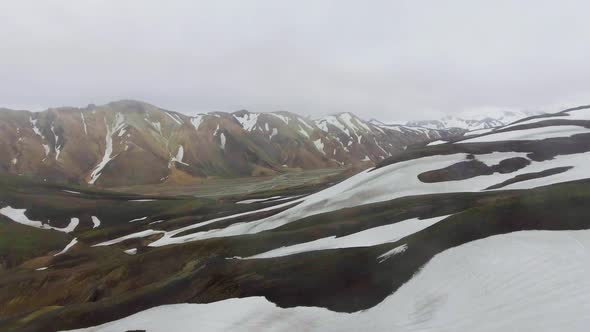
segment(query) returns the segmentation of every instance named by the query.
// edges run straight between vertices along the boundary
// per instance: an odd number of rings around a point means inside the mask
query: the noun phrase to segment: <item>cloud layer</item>
[[[42,1],[20,0],[0,3],[2,49],[0,59],[0,106],[40,109],[52,106],[98,104],[122,98],[139,99],[186,113],[220,110],[229,111],[244,109],[259,111],[287,110],[304,114],[317,115],[350,110],[364,117],[391,120],[429,118],[440,112],[449,113],[488,108],[551,109],[590,102],[590,23],[585,14],[590,7],[585,1],[369,1],[200,1],[102,0],[74,1],[56,0]]]

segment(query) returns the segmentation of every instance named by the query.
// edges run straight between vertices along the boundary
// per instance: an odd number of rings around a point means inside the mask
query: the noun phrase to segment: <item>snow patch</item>
[[[113,136],[115,132],[122,129],[125,125],[125,117],[121,113],[117,113],[115,117],[114,123],[110,127],[107,123],[106,117],[104,120],[107,132],[105,138],[105,151],[102,159],[99,163],[90,174],[90,179],[89,184],[95,184],[101,175],[104,168],[110,161],[117,156],[112,156],[113,150]]]
[[[323,154],[325,154],[324,147],[324,145],[321,139],[316,139],[318,140],[314,140],[313,142],[317,150]]]
[[[165,114],[169,117],[175,122],[179,125],[182,125],[182,121],[181,120],[176,114],[172,114],[168,112],[164,112],[164,114]]]
[[[138,221],[146,220],[148,217],[146,216],[147,217],[143,217],[135,219],[128,221],[131,223]]]
[[[93,223],[93,229],[94,229],[100,226],[101,222],[98,217],[94,216],[92,216],[91,219]]]
[[[74,238],[63,250],[53,256],[58,256],[63,254],[65,253],[75,245],[78,243],[77,238]]]
[[[508,331],[586,331],[590,323],[588,312],[590,305],[590,279],[587,274],[590,269],[590,230],[577,231],[524,231],[490,237],[465,244],[442,252],[429,261],[418,274],[374,307],[353,313],[340,313],[317,307],[280,308],[263,297],[235,298],[207,304],[178,304],[158,306],[116,321],[79,331],[105,332],[147,329],[151,331],[185,331],[188,326],[196,326],[205,331],[366,331],[428,331],[432,332],[471,331],[483,332]]]
[[[285,247],[278,248],[270,251],[252,256],[250,259],[278,257],[312,251],[343,248],[376,246],[380,244],[396,242],[403,238],[420,231],[437,223],[447,218],[449,215],[420,220],[419,218],[415,218],[372,228],[348,235],[340,237],[333,236]]]
[[[519,130],[515,130],[503,132],[496,132],[486,135],[468,139],[457,142],[458,143],[470,143],[493,142],[501,141],[522,140],[538,140],[561,137],[570,137],[577,134],[581,134],[590,133],[590,129],[579,126],[563,125],[565,126],[551,126],[536,128]]]
[[[388,251],[381,255],[377,258],[378,262],[381,263],[387,260],[391,257],[404,252],[407,250],[408,246],[407,244],[403,244],[393,249]]]
[[[259,115],[260,114],[254,113],[245,113],[244,115],[240,117],[236,115],[234,115],[234,117],[241,125],[243,129],[249,132],[251,132],[254,128],[256,126]]]
[[[200,115],[200,114],[196,116],[191,118],[190,121],[194,128],[198,131],[201,124],[203,123],[204,119],[204,115]]]
[[[220,141],[221,145],[220,146],[222,150],[225,150],[226,144],[226,138],[224,134],[225,133],[221,133],[220,137]]]
[[[80,113],[82,125],[83,125],[84,132],[87,136],[88,133],[87,130],[87,126],[84,115],[83,113]]]

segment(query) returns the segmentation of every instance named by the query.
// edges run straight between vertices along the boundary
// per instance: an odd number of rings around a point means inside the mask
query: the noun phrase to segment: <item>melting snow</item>
[[[65,190],[61,190],[64,192],[72,194],[80,195],[81,193],[77,191]]]
[[[182,125],[182,121],[180,120],[176,114],[172,114],[168,112],[164,112],[164,114],[166,114],[168,116],[175,122],[179,125]]]
[[[522,189],[562,182],[583,179],[589,177],[586,166],[590,157],[590,153],[556,156],[554,159],[542,162],[536,162],[516,172],[503,174],[495,173],[491,175],[485,175],[459,181],[451,181],[435,183],[423,183],[416,177],[423,172],[448,167],[458,162],[466,160],[467,154],[446,155],[426,157],[397,163],[373,170],[360,173],[336,185],[306,197],[300,204],[278,214],[252,222],[233,224],[225,228],[196,233],[186,236],[187,241],[244,234],[252,234],[276,228],[296,220],[309,216],[364,204],[386,201],[405,196],[455,192],[472,192],[479,191],[524,173],[535,172],[551,168],[567,166],[575,167],[563,173],[537,179],[514,183],[502,189]],[[484,155],[475,155],[483,160],[502,159],[502,152]],[[514,153],[504,153],[506,158],[514,157]],[[162,240],[151,245],[159,245],[165,242]],[[392,191],[391,187],[395,186],[396,190]]]
[[[84,131],[86,135],[88,134],[87,129],[87,127],[84,115],[83,113],[80,113],[81,119],[83,126]]]
[[[431,146],[436,145],[443,144],[447,143],[447,141],[441,140],[438,140],[431,142],[427,144],[427,146]]]
[[[138,221],[146,220],[148,217],[146,216],[147,217],[143,217],[135,219],[129,221],[130,223]]]
[[[241,117],[237,117],[239,116],[234,115],[234,117],[242,126],[244,130],[249,131],[249,132],[253,130],[257,123],[257,121],[259,114],[255,113],[246,113]]]
[[[188,326],[197,326],[204,331],[291,331],[295,330],[318,331],[381,331],[434,332],[469,331],[483,332],[504,331],[586,331],[590,323],[588,312],[590,305],[590,230],[578,231],[526,231],[494,236],[468,243],[445,251],[435,256],[419,273],[380,303],[370,309],[351,313],[339,313],[316,307],[281,308],[261,297],[237,298],[206,304],[177,304],[155,307],[116,321],[80,331],[104,332],[146,329],[152,331],[185,331]]]
[[[267,113],[267,114],[275,117],[279,119],[283,122],[288,125],[289,123],[290,118],[286,116],[280,114],[274,113]]]
[[[93,245],[93,247],[102,246],[106,246],[116,244],[124,241],[130,239],[147,237],[156,234],[166,233],[163,231],[158,231],[150,229],[149,230],[145,230],[140,232],[131,234],[115,239],[107,241],[97,244]]]
[[[93,223],[93,229],[94,229],[100,226],[101,222],[98,217],[94,216],[92,216],[91,219]]]
[[[564,137],[570,137],[576,134],[590,133],[590,129],[586,127],[565,125],[563,126],[552,126],[528,129],[508,131],[506,132],[495,132],[491,134],[459,141],[458,143],[469,143],[492,142],[500,141],[521,140],[540,140],[549,138]]]
[[[249,204],[258,202],[262,202],[272,200],[273,200],[283,197],[281,196],[275,196],[266,198],[258,199],[252,199],[244,200],[236,202],[236,204]]]
[[[220,137],[221,149],[224,150],[225,150],[226,142],[226,138],[224,134],[225,133],[221,133]]]
[[[131,255],[135,255],[137,252],[137,248],[134,248],[130,249],[124,250],[125,253]]]
[[[180,145],[177,152],[176,156],[171,158],[170,162],[168,167],[171,168],[174,162],[177,162],[186,166],[190,165],[184,162],[183,161],[184,153],[184,149],[182,145]]]
[[[408,246],[407,244],[403,244],[393,249],[388,251],[381,255],[377,258],[378,262],[381,263],[387,260],[391,257],[404,252],[407,250]]]
[[[37,126],[37,123],[38,119],[34,119],[31,117],[29,117],[29,120],[31,124],[33,130],[35,134],[39,136],[42,140],[45,140],[45,138]],[[50,152],[50,148],[49,145],[42,143],[45,153],[45,157],[47,157],[48,156]]]
[[[190,121],[194,128],[198,131],[198,130],[200,126],[203,122],[204,118],[204,115],[198,115],[196,116],[191,118]]]
[[[278,135],[278,130],[277,128],[273,128],[272,131],[271,135],[269,136],[269,140],[271,140],[274,136]]]
[[[36,221],[29,219],[25,214],[27,209],[18,209],[7,206],[0,209],[0,214],[1,214],[16,222],[21,224],[38,228],[43,229],[51,229],[63,232],[68,233],[72,231],[76,228],[79,223],[79,218],[71,218],[69,225],[63,228],[59,228],[44,224],[40,221]]]
[[[313,142],[317,150],[323,154],[325,154],[324,147],[324,145],[321,139],[316,139],[318,140],[314,140]]]
[[[278,248],[270,251],[252,256],[251,259],[261,258],[280,257],[305,252],[330,249],[373,246],[385,243],[395,242],[401,239],[424,229],[448,217],[449,216],[442,216],[423,220],[415,218],[372,228],[348,235],[340,237],[333,236],[285,247]]]
[[[55,156],[55,160],[58,160],[61,152],[61,147],[62,146],[58,145],[59,140],[59,136],[56,134],[55,129],[53,124],[52,124],[50,129],[54,136],[55,142],[55,150],[56,154]]]
[[[117,113],[113,125],[109,126],[106,119],[104,120],[106,129],[107,130],[105,138],[105,151],[102,159],[92,172],[91,172],[89,184],[95,184],[95,183],[101,175],[101,173],[104,168],[110,161],[117,156],[112,156],[113,150],[113,134],[125,126],[125,118],[121,113]]]
[[[78,243],[77,238],[74,238],[63,250],[53,256],[57,256],[61,255],[65,253],[75,245]]]

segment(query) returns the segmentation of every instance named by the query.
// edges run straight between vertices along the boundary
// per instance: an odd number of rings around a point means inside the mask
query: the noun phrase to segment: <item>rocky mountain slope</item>
[[[213,176],[223,177],[272,174],[288,168],[313,169],[380,161],[415,143],[456,136],[461,130],[446,130],[378,125],[367,122],[349,113],[344,113],[313,120],[289,112],[257,113],[242,111],[231,113],[218,112],[188,116],[136,101],[120,101],[101,106],[90,105],[85,108],[57,108],[38,113],[0,109],[0,171],[12,174],[26,175],[50,181],[63,181],[108,187],[122,185],[188,182],[194,179]]]
[[[181,331],[194,327],[203,330],[249,330],[253,329],[331,331],[386,330],[433,331],[564,330],[583,331],[590,322],[585,312],[590,305],[590,260],[588,255],[590,244],[590,173],[590,106],[529,118],[495,130],[442,144],[414,146],[380,162],[377,166],[322,190],[269,192],[256,196],[227,197],[213,200],[206,198],[122,195],[99,190],[30,181],[23,177],[0,177],[0,228],[17,235],[31,229],[52,235],[52,241],[35,241],[41,235],[31,231],[18,243],[18,254],[9,254],[0,277],[0,328],[9,331],[50,331],[80,328],[85,331],[154,330]]]

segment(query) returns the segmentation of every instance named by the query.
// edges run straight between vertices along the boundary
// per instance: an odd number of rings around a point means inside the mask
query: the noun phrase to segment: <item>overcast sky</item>
[[[264,111],[285,110],[313,116],[349,110],[365,118],[389,120],[430,118],[441,112],[450,113],[486,109],[551,109],[580,104],[590,104],[590,5],[585,1],[498,1],[448,0],[366,1],[192,0],[84,0],[58,1],[0,0],[0,106],[38,110],[55,106],[84,106],[90,103],[100,104],[119,99],[138,99],[184,113],[240,110]]]

